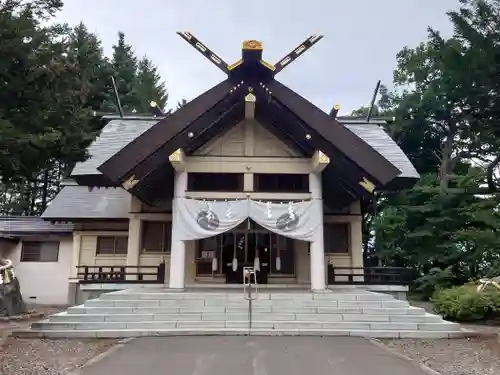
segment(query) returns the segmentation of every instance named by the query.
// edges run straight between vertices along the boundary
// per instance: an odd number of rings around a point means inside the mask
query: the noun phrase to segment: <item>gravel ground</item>
[[[398,340],[380,340],[386,345],[396,351],[422,363],[444,375],[500,375],[500,355],[499,328],[485,325],[463,325],[464,328],[491,335],[494,337],[487,337],[468,339],[434,340],[414,340],[410,339]],[[413,305],[424,307],[427,311],[432,312],[432,303],[412,302]]]
[[[409,340],[411,339],[383,341],[385,345],[413,359],[417,360],[444,375],[496,375],[500,374],[500,344],[496,338],[486,339],[475,338],[475,339],[430,340]]]
[[[92,358],[105,351],[116,343],[118,340],[78,340],[20,339],[8,337],[3,346],[0,346],[0,375],[62,375],[82,365]],[[0,342],[2,336],[12,329],[27,326],[35,320],[28,322],[0,322]],[[30,308],[42,313],[49,315],[65,310],[65,307],[30,306]]]
[[[115,344],[117,340],[53,340],[31,339],[20,339],[8,338],[6,344],[0,351],[0,375],[62,375],[82,365],[92,358],[105,351],[110,347]]]

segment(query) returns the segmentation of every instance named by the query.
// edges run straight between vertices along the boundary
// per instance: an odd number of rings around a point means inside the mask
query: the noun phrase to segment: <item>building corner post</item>
[[[324,249],[324,230],[323,226],[324,216],[323,211],[322,188],[321,172],[313,172],[309,174],[309,185],[312,198],[318,206],[318,214],[321,218],[321,223],[314,241],[310,243],[310,266],[311,288],[312,292],[326,290],[325,254]]]
[[[184,290],[185,288],[185,278],[186,256],[186,246],[184,241],[178,239],[180,230],[179,227],[178,212],[176,208],[176,200],[184,198],[187,190],[187,172],[183,171],[176,171],[174,181],[174,194],[172,214],[172,225],[171,248],[170,268],[169,277],[169,289]]]

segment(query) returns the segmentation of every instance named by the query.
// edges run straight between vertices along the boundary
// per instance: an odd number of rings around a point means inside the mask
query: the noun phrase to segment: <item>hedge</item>
[[[500,292],[492,287],[483,292],[477,292],[476,285],[467,284],[462,286],[445,289],[436,292],[431,300],[433,303],[435,312],[441,315],[446,319],[458,321],[476,321],[496,318],[500,316]]]

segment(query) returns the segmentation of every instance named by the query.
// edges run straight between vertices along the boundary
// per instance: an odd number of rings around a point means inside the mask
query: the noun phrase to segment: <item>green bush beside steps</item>
[[[492,287],[483,292],[476,291],[477,285],[467,284],[466,285],[439,290],[434,295],[431,300],[433,304],[435,312],[443,316],[444,319],[465,322],[491,320],[500,318],[500,292]]]

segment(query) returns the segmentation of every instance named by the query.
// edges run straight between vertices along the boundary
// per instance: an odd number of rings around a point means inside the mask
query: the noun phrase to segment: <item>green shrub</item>
[[[431,300],[434,306],[434,311],[447,319],[459,321],[473,321],[489,319],[499,316],[500,310],[500,292],[493,288],[489,288],[486,292],[477,292],[475,285],[465,284],[467,285],[440,290],[435,293]]]
[[[437,291],[449,288],[453,286],[462,284],[466,280],[457,280],[455,273],[452,269],[452,266],[445,269],[435,268],[430,269],[424,276],[418,277],[413,283],[411,288],[413,293],[419,295],[422,300],[429,300]]]

